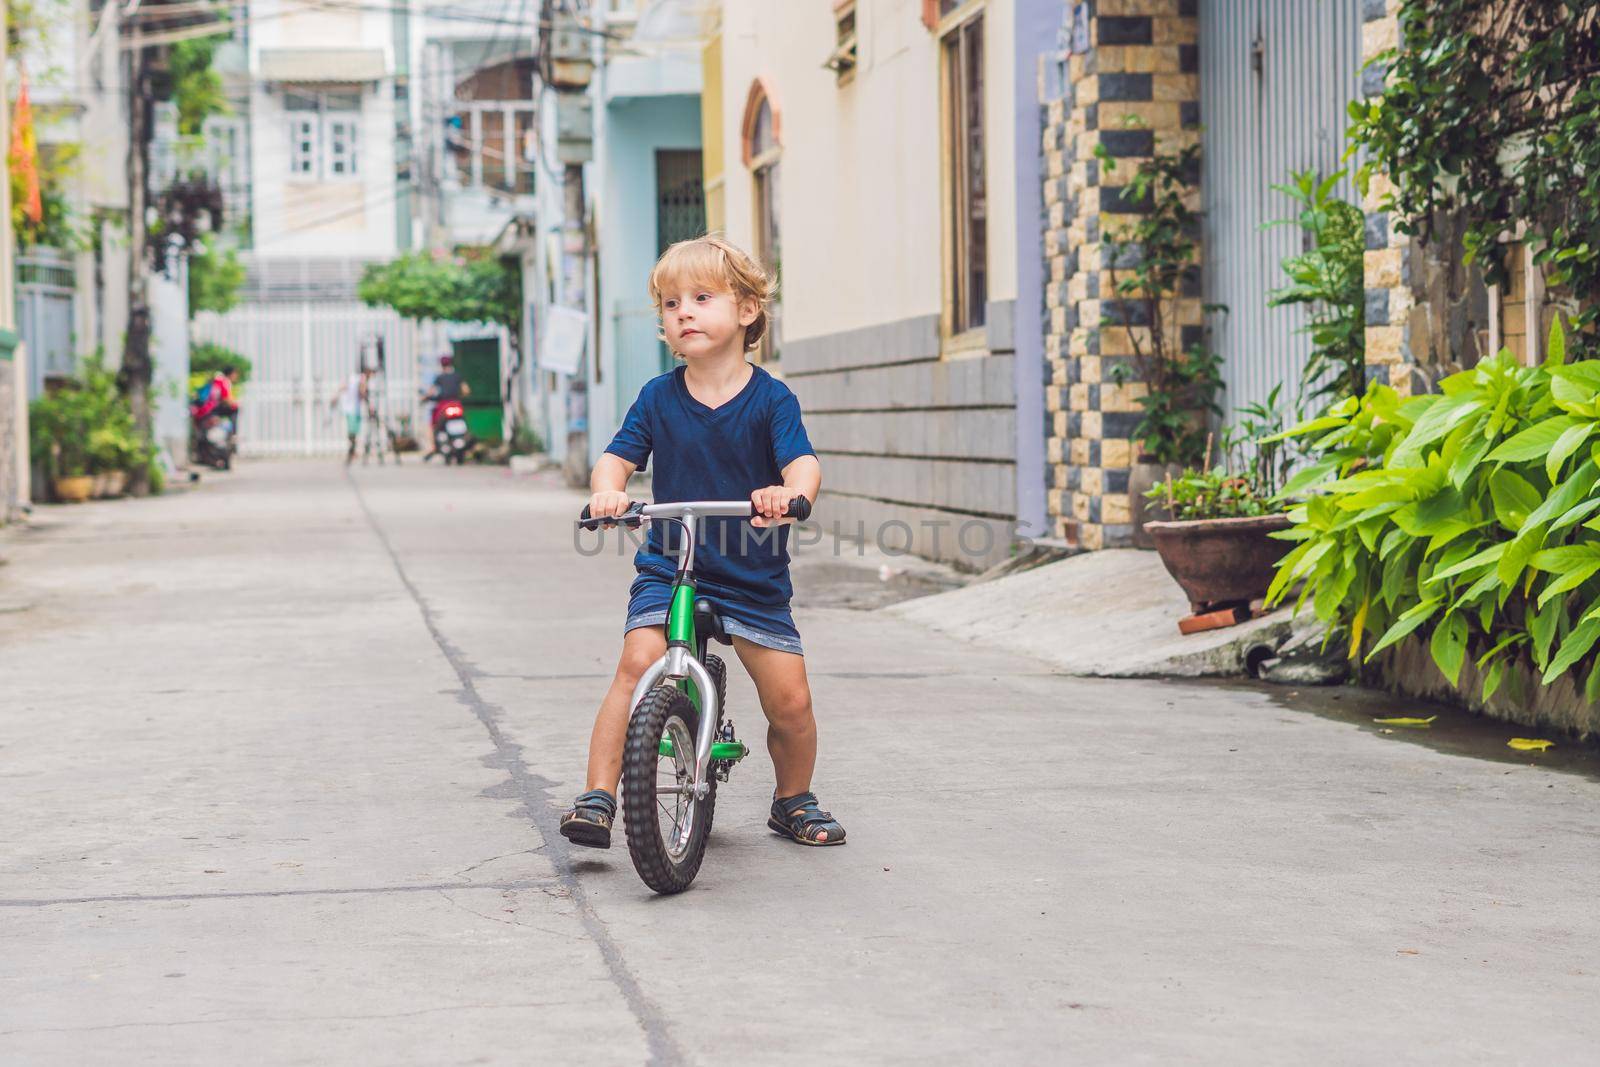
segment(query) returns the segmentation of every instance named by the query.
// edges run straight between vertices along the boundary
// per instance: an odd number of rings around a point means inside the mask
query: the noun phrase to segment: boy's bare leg
[[[640,677],[666,650],[665,626],[636,628],[627,632],[616,672],[610,687],[602,702],[594,724],[589,751],[586,790],[604,789],[615,798],[618,794],[625,738],[631,710],[629,701]]]
[[[738,637],[733,637],[734,649],[756,686],[761,705],[769,723],[767,742],[776,773],[777,797],[790,797],[809,791],[816,758],[817,735],[810,690],[803,656],[768,648]]]

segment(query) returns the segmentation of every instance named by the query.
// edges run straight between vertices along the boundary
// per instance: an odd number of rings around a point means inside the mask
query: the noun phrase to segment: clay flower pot
[[[79,475],[55,478],[54,489],[57,499],[65,503],[78,503],[87,501],[93,497],[95,486],[95,477],[91,475]]]
[[[1285,514],[1254,517],[1149,522],[1145,526],[1164,565],[1183,590],[1198,614],[1233,605],[1247,605],[1264,597],[1275,575],[1276,564],[1293,546],[1269,536],[1292,525]]]

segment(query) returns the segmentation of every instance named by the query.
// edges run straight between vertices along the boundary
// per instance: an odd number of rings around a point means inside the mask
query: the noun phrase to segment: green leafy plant
[[[1113,363],[1110,376],[1114,382],[1141,381],[1148,390],[1138,399],[1143,415],[1134,432],[1147,461],[1204,466],[1208,416],[1222,413],[1215,400],[1222,388],[1221,359],[1202,342],[1183,345],[1178,309],[1198,276],[1200,216],[1190,205],[1195,199],[1201,157],[1197,143],[1173,152],[1159,151],[1138,166],[1121,193],[1124,210],[1137,214],[1136,220],[1106,234],[1106,260],[1115,292],[1104,303],[1102,326],[1125,326],[1135,354],[1130,363]],[[1094,149],[1106,174],[1115,170],[1116,161],[1101,144]]]
[[[1495,692],[1513,662],[1533,664],[1547,684],[1566,674],[1585,677],[1588,698],[1600,698],[1600,671],[1594,663],[1600,624],[1600,361],[1566,362],[1566,337],[1558,321],[1550,333],[1545,364],[1525,368],[1505,351],[1441,382],[1441,393],[1405,399],[1376,382],[1359,398],[1348,398],[1285,434],[1309,441],[1314,460],[1286,484],[1282,495],[1311,494],[1289,512],[1296,525],[1282,536],[1297,543],[1281,563],[1268,599],[1280,603],[1303,581],[1299,604],[1311,603],[1320,619],[1348,626],[1351,656],[1371,658],[1410,634],[1426,637],[1438,669],[1454,684],[1469,656],[1483,673],[1484,700]]]
[[[1467,262],[1482,262],[1489,283],[1507,283],[1506,247],[1519,239],[1529,242],[1552,287],[1567,287],[1575,299],[1576,351],[1593,348],[1600,303],[1600,111],[1600,5],[1572,0],[1507,0],[1489,7],[1480,0],[1402,0],[1399,6],[1400,43],[1369,61],[1386,70],[1382,93],[1350,104],[1352,151],[1363,150],[1368,160],[1357,173],[1364,193],[1371,175],[1381,172],[1393,182],[1382,206],[1397,213],[1397,229],[1425,236],[1439,219],[1459,217],[1465,224],[1464,248]]]
[[[1271,186],[1296,202],[1299,208],[1296,218],[1272,221],[1268,226],[1295,225],[1300,228],[1309,247],[1281,262],[1290,284],[1269,293],[1268,307],[1307,306],[1310,321],[1301,331],[1309,334],[1314,349],[1303,371],[1302,390],[1315,397],[1357,396],[1364,385],[1364,215],[1357,206],[1339,199],[1333,191],[1346,174],[1342,170],[1320,180],[1313,170],[1292,173],[1291,184]]]
[[[1220,442],[1221,464],[1210,467],[1211,442],[1208,438],[1204,463],[1147,490],[1146,499],[1176,520],[1191,520],[1261,516],[1283,510],[1277,497],[1288,476],[1292,460],[1289,440],[1282,435],[1284,420],[1279,401],[1282,385],[1274,387],[1267,399],[1236,410],[1237,421],[1223,430]]]
[[[118,390],[115,374],[107,369],[99,354],[85,358],[78,376],[50,394],[38,398],[30,406],[30,443],[33,459],[45,465],[53,476],[64,477],[115,470],[130,470],[143,465],[151,452],[134,427],[130,405]]]
[[[513,455],[532,455],[544,451],[544,445],[536,431],[529,425],[519,422],[515,427],[512,435],[509,452]]]
[[[224,14],[214,34],[177,41],[170,46],[169,63],[172,80],[172,96],[177,112],[178,131],[182,136],[193,137],[202,134],[205,119],[213,115],[228,113],[229,106],[220,75],[212,68],[213,60],[218,47],[225,42],[228,31],[228,17]]]
[[[200,248],[190,254],[188,261],[188,309],[190,317],[202,311],[225,313],[238,305],[242,288],[246,279],[246,271],[234,248],[220,246],[216,235],[203,238]]]
[[[190,352],[190,375],[198,376],[203,375],[207,381],[216,374],[238,370],[240,383],[248,381],[253,369],[252,361],[235,351],[215,342],[203,341],[192,344]]]

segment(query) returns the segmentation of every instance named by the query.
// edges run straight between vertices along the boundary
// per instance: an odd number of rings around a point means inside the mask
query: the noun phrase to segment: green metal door
[[[492,444],[500,443],[503,438],[503,401],[500,377],[500,344],[498,338],[476,338],[451,341],[456,369],[471,392],[464,402],[468,425],[472,433],[481,441]]]

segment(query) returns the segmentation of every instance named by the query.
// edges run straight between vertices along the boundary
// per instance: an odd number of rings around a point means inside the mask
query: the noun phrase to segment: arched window
[[[762,363],[778,359],[780,346],[781,248],[779,221],[780,191],[780,115],[764,82],[758,79],[751,87],[747,102],[743,132],[743,158],[752,175],[753,226],[755,237],[755,254],[764,267],[780,282],[780,293],[770,309],[768,327],[755,357]]]

